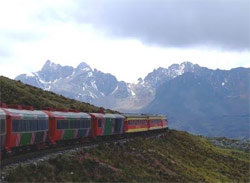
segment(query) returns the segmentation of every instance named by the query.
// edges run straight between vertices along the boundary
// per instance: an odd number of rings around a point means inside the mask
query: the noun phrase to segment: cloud
[[[92,25],[96,28],[107,33],[112,36],[126,38],[136,38],[147,44],[159,45],[166,47],[190,47],[200,45],[221,47],[227,49],[237,49],[235,50],[249,49],[249,0],[211,0],[207,1],[201,0],[190,0],[188,1],[182,0],[111,0],[107,1],[103,0],[84,0],[86,1],[78,0],[78,7],[72,15],[78,23],[87,23]]]
[[[9,32],[5,31],[7,32],[0,32],[2,36],[3,36],[10,41],[11,40],[19,41],[23,42],[32,41],[36,41],[42,39],[45,35],[41,33],[37,33],[36,31],[36,33],[29,31],[7,31]]]
[[[5,49],[0,47],[0,58],[3,58],[11,56],[10,55],[10,53]]]

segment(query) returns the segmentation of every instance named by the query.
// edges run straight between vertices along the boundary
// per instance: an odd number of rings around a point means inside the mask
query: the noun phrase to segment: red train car
[[[57,141],[70,140],[76,139],[80,140],[86,137],[88,137],[92,136],[91,129],[92,129],[91,124],[91,118],[89,114],[81,112],[70,112],[50,111],[43,111],[48,114],[49,118],[49,132],[50,140],[52,144],[56,144]]]
[[[90,113],[92,124],[92,133],[94,138],[96,138],[98,136],[102,136],[104,131],[104,127],[105,119],[102,113]]]
[[[42,111],[32,110],[23,110],[17,109],[3,108],[0,110],[4,111],[7,120],[6,127],[7,127],[5,145],[4,147],[7,152],[11,152],[12,150],[16,148],[20,148],[35,145],[44,145],[49,140],[47,135],[48,131],[48,115]]]
[[[6,117],[5,113],[1,108],[0,111],[0,129],[1,127],[0,132],[0,148],[1,152],[0,153],[2,152],[5,146],[6,132]],[[0,156],[1,158],[1,154]]]
[[[92,120],[93,134],[94,137],[100,136],[104,136],[115,135],[124,133],[124,118],[122,115],[116,114],[107,114],[95,113],[91,113]]]

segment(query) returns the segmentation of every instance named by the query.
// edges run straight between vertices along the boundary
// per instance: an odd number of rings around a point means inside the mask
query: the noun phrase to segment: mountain
[[[90,103],[95,105],[127,112],[139,111],[140,110],[154,100],[156,88],[166,81],[174,78],[186,72],[199,72],[200,67],[189,62],[184,62],[180,65],[176,64],[171,65],[169,68],[159,68],[150,73],[143,79],[139,78],[137,83],[127,83],[123,81],[119,81],[111,74],[102,72],[92,68],[84,62],[80,63],[75,69],[71,66],[62,66],[59,64],[55,64],[48,59],[40,71],[29,74],[22,74],[16,77],[15,80],[19,80],[25,83],[41,88],[45,90],[54,92],[70,98]]]
[[[36,109],[41,110],[46,107],[48,107],[56,109],[74,109],[85,112],[98,112],[100,108],[90,104],[67,98],[49,91],[45,91],[39,88],[29,85],[1,76],[0,77],[0,102],[2,102],[8,104],[12,104],[32,106]],[[108,110],[104,111],[113,113],[115,111]]]
[[[159,67],[155,69],[144,78],[139,78],[137,83],[127,83],[123,81],[119,81],[111,74],[102,72],[92,68],[84,62],[79,64],[76,68],[69,66],[63,66],[47,61],[41,70],[35,73],[18,75],[15,79],[31,85],[39,87],[45,90],[51,91],[76,100],[91,103],[97,106],[101,106],[124,112],[160,113],[168,116],[172,128],[186,130],[192,133],[213,136],[221,136],[241,138],[249,137],[248,129],[249,115],[249,78],[250,68],[237,68],[229,70],[214,70],[194,64],[190,62],[184,62],[180,64],[174,64],[166,68]]]
[[[19,80],[23,82],[43,89],[44,90],[52,91],[67,97],[81,101],[92,103],[101,106],[112,107],[112,100],[117,99],[123,99],[133,95],[132,94],[131,90],[126,83],[122,81],[118,81],[114,75],[108,74],[102,72],[92,68],[87,64],[83,62],[79,64],[76,68],[69,66],[61,66],[60,64],[56,64],[48,60],[40,71],[29,74],[23,74],[16,77],[15,80]],[[103,105],[102,101],[106,103]],[[110,102],[107,100],[109,98]]]
[[[187,72],[193,72],[198,73],[203,72],[207,69],[203,67],[201,67],[197,64],[193,64],[190,62],[184,62],[180,64],[174,64],[166,68],[159,67],[158,69],[154,69],[153,72],[149,73],[145,78],[143,81],[141,78],[139,83],[146,83],[152,87],[152,88],[156,88],[162,84],[166,81],[173,79]]]
[[[227,71],[225,70],[214,70],[203,68],[199,68],[198,71],[192,72],[187,72],[171,80],[167,80],[156,89],[156,94],[154,100],[146,107],[142,111],[146,113],[159,113],[167,115],[171,123],[171,127],[188,131],[195,134],[201,134],[209,136],[224,136],[234,138],[249,138],[249,103],[250,99],[249,94],[249,80],[250,68],[238,68]]]

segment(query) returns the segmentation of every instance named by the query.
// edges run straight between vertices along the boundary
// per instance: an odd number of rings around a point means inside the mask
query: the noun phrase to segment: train
[[[1,155],[11,154],[11,153],[34,148],[37,149],[48,148],[54,145],[79,142],[80,143],[89,140],[95,140],[110,137],[114,138],[128,134],[145,133],[154,131],[163,131],[168,129],[168,118],[162,115],[136,114],[115,114],[99,112],[101,113],[87,113],[74,110],[64,110],[66,109],[56,110],[48,108],[41,110],[36,110],[31,106],[9,105],[1,104],[0,109],[0,116],[1,140],[0,144],[1,148]]]

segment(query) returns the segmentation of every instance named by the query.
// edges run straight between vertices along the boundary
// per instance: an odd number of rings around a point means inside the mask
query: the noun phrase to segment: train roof
[[[112,114],[116,117],[114,118],[126,118],[122,115],[118,114]]]
[[[104,116],[103,114],[104,118],[116,118],[115,115],[111,114],[104,114]]]
[[[5,114],[13,117],[30,118],[43,118],[47,119],[48,117],[48,116],[45,112],[37,110],[22,110],[18,109],[6,108],[2,108],[2,109],[5,113]]]
[[[1,119],[5,118],[6,115],[4,111],[0,108],[0,117]]]
[[[147,117],[150,119],[161,119],[165,117],[162,115],[148,115]]]
[[[89,114],[97,118],[104,118],[104,114],[100,113],[91,113]]]
[[[142,114],[124,114],[122,115],[126,118],[147,118],[147,116]]]
[[[81,112],[69,112],[53,111],[49,111],[49,112],[52,117],[59,118],[73,118],[77,119],[82,118],[91,118],[91,116],[89,114]]]
[[[118,114],[114,114],[108,113],[109,114],[95,113],[89,113],[92,115],[98,118],[126,118],[122,115]]]

